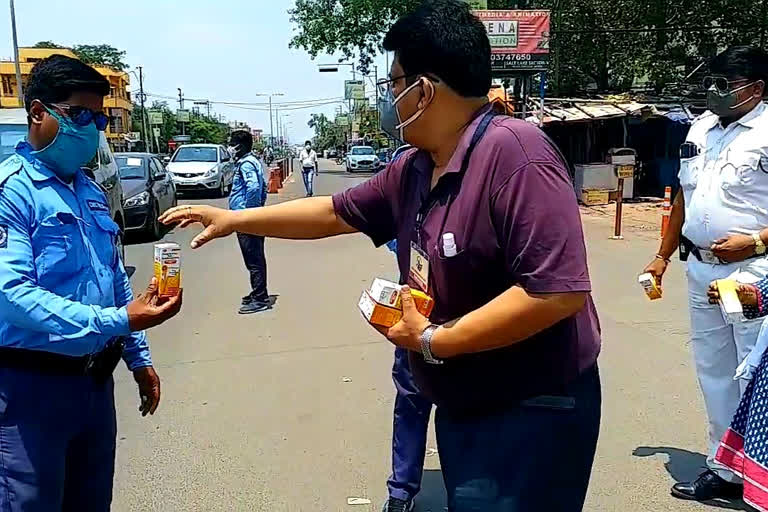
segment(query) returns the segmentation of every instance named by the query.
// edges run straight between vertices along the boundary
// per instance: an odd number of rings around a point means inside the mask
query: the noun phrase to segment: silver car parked
[[[234,173],[234,167],[229,154],[223,146],[216,144],[188,144],[179,147],[166,165],[166,169],[171,175],[179,193],[190,191],[210,192],[219,197],[225,197],[231,189]]]

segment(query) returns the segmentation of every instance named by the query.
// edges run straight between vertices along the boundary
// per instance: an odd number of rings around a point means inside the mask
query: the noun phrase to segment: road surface
[[[187,248],[195,229],[167,234],[165,240],[182,243],[185,298],[184,310],[176,319],[150,332],[153,357],[162,381],[162,404],[153,418],[140,418],[135,384],[123,366],[117,371],[118,447],[114,511],[377,511],[386,493],[394,391],[390,378],[393,347],[363,322],[355,306],[361,290],[375,277],[396,278],[394,258],[385,248],[376,249],[360,234],[315,242],[268,241],[269,289],[278,301],[272,311],[247,317],[235,314],[241,297],[248,291],[246,275],[235,238],[217,241],[197,252]],[[611,226],[600,219],[585,219],[595,297],[603,326],[604,348],[600,361],[604,392],[603,421],[597,458],[585,511],[697,511],[708,507],[674,500],[667,491],[675,479],[693,478],[704,464],[706,424],[687,339],[688,320],[682,264],[675,262],[665,279],[665,299],[652,303],[646,300],[635,278],[657,247],[657,240],[647,233],[627,233],[625,241],[610,241]],[[430,437],[423,491],[416,510],[443,512],[444,498],[433,434]],[[330,161],[322,160],[315,193],[329,194],[360,183],[366,176],[350,176]],[[134,288],[142,289],[151,277],[152,243],[128,246],[126,264],[135,266]],[[299,174],[270,203],[304,196]],[[347,506],[349,496],[370,499],[371,505]],[[224,205],[224,200],[192,201]]]

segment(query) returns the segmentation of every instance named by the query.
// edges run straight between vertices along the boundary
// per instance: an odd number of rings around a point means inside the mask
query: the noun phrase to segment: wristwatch
[[[754,233],[751,235],[755,242],[755,254],[762,255],[766,253],[766,246],[762,240],[759,233]]]
[[[443,360],[436,358],[433,354],[431,348],[431,343],[434,333],[438,329],[439,325],[432,324],[425,328],[420,337],[420,344],[422,353],[426,363],[436,365],[443,364]]]

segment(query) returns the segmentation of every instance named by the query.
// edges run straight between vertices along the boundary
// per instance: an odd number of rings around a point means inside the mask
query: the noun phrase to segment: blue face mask
[[[92,122],[85,126],[79,126],[69,119],[46,107],[48,113],[57,120],[59,128],[56,136],[52,142],[41,150],[31,152],[32,156],[44,164],[62,179],[70,180],[82,165],[86,164],[96,153],[99,143],[99,132],[94,123]]]

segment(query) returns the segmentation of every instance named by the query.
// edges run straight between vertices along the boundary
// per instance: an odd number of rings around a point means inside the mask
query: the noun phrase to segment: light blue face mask
[[[57,120],[59,129],[56,136],[52,142],[41,150],[31,152],[32,156],[44,164],[62,179],[70,180],[80,168],[83,165],[90,161],[96,153],[99,143],[99,132],[94,123],[92,122],[85,126],[79,126],[69,119],[46,107],[48,113]]]

